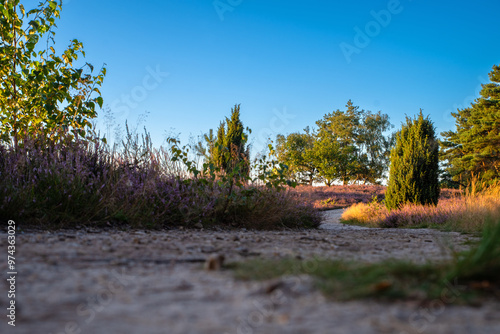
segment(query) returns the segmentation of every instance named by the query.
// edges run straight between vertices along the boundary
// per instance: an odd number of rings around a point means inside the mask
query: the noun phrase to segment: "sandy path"
[[[470,237],[454,233],[447,233],[430,230],[404,230],[370,229],[343,225],[336,222],[339,211],[324,212],[325,221],[320,230],[267,232],[249,231],[209,231],[197,230],[105,232],[93,233],[78,231],[50,232],[28,232],[17,235],[17,281],[16,290],[17,315],[15,328],[8,326],[5,315],[0,318],[0,333],[255,333],[500,333],[500,302],[489,302],[479,307],[453,306],[448,303],[460,290],[452,284],[440,299],[425,307],[410,301],[387,304],[370,301],[358,301],[346,303],[330,302],[314,289],[309,276],[295,276],[292,268],[289,277],[280,281],[256,282],[235,281],[228,271],[208,272],[202,269],[204,259],[222,253],[229,262],[254,257],[277,258],[287,256],[310,258],[316,256],[376,261],[388,258],[407,258],[418,262],[448,257],[445,244],[461,248]],[[4,314],[7,301],[7,286],[4,278],[0,288],[0,301]],[[6,255],[7,235],[0,232],[0,247]],[[1,261],[0,270],[6,279],[6,261]],[[308,270],[314,271],[314,261]]]

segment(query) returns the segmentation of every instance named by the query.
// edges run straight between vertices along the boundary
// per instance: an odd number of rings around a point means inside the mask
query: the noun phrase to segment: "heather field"
[[[290,190],[294,193],[302,200],[312,205],[319,210],[326,210],[342,208],[346,208],[359,203],[367,204],[375,201],[380,202],[384,200],[386,187],[381,185],[351,185],[345,186],[339,185],[329,186],[308,186],[302,185]],[[460,191],[456,189],[441,189],[441,199],[444,200],[460,196]]]
[[[239,183],[235,177],[224,177],[196,170],[193,162],[188,160],[177,147],[153,149],[147,134],[141,138],[137,135],[128,134],[127,139],[120,150],[115,150],[98,140],[62,143],[54,143],[28,139],[17,149],[8,145],[0,145],[0,218],[5,220],[12,219],[21,222],[20,227],[32,227],[48,229],[98,227],[130,228],[217,227],[243,227],[255,229],[316,228],[320,221],[319,213],[310,205],[299,200],[276,181],[263,172],[255,182]],[[267,165],[260,165],[256,168],[264,169]]]
[[[187,160],[179,148],[174,147],[153,149],[148,137],[129,134],[121,149],[113,150],[101,141],[52,144],[28,139],[17,151],[6,145],[0,146],[0,217],[7,219],[14,218],[24,222],[25,227],[62,228],[92,226],[166,228],[181,226],[198,228],[220,226],[260,229],[305,228],[318,227],[320,220],[319,211],[347,208],[342,217],[343,222],[374,227],[433,227],[448,230],[472,232],[480,231],[489,217],[500,217],[500,186],[494,186],[480,192],[474,188],[466,191],[464,196],[460,190],[442,189],[438,206],[406,205],[397,210],[388,211],[384,204],[385,187],[380,185],[310,186],[284,187],[273,171],[273,165],[264,161],[254,167],[259,172],[256,179],[239,183],[230,178],[222,178],[196,170],[193,162]]]
[[[329,186],[309,186],[301,185],[292,190],[302,201],[309,203],[317,209],[322,210],[345,208],[357,203],[367,203],[373,200],[373,196],[379,200],[383,200],[384,197],[385,187],[376,185],[354,185],[344,186],[336,185],[328,187]]]

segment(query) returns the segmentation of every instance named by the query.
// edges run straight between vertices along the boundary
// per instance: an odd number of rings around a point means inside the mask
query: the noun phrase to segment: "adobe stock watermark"
[[[214,0],[212,4],[221,21],[224,21],[224,16],[226,12],[230,12],[234,11],[235,8],[243,3],[243,0]]]
[[[164,82],[165,78],[169,76],[169,72],[164,72],[160,69],[160,65],[156,65],[155,69],[148,65],[145,69],[146,73],[143,78],[141,83],[133,87],[128,94],[123,94],[117,99],[110,104],[111,111],[119,117],[123,119],[126,119],[132,109],[137,108],[140,103],[146,100],[150,93],[156,89]]]
[[[429,302],[426,307],[421,307],[410,315],[409,319],[409,323],[411,327],[410,333],[406,331],[402,331],[398,334],[404,334],[423,333],[428,329],[430,325],[436,321],[440,315],[444,313],[447,305],[455,303],[460,296],[462,287],[458,285],[456,278],[454,283],[447,281],[445,283],[445,287],[441,292],[439,297]]]
[[[60,331],[51,334],[81,334],[85,333],[84,328],[94,320],[99,313],[104,311],[106,306],[107,306],[115,299],[115,295],[120,293],[136,279],[136,276],[128,275],[124,273],[123,267],[120,273],[116,270],[111,270],[112,278],[100,286],[100,288],[96,294],[87,298],[85,302],[78,305],[75,311],[79,319],[72,321],[68,321]]]
[[[267,320],[279,316],[279,307],[290,304],[293,294],[298,293],[300,294],[301,286],[309,283],[304,281],[306,277],[310,277],[311,274],[318,270],[320,264],[316,258],[310,260],[296,263],[276,282],[265,288],[266,298],[257,298],[252,301],[253,310],[249,312],[247,316],[238,318],[238,324],[233,332],[224,332],[224,334],[248,334],[259,333],[258,329],[264,325]],[[296,275],[303,272],[306,275]]]
[[[401,13],[404,8],[401,4],[400,0],[389,0],[385,9],[379,10],[380,11],[371,10],[370,13],[373,19],[365,24],[362,30],[358,25],[353,27],[355,34],[352,43],[340,42],[339,46],[348,64],[352,63],[352,56],[355,54],[360,54],[363,49],[369,46],[372,40],[381,33],[382,29],[387,27],[391,23],[393,16]]]
[[[481,96],[482,84],[486,84],[490,82],[490,80],[485,78],[482,76],[478,76],[477,79],[479,83],[474,92],[474,95],[470,95],[464,98],[461,104],[454,104],[453,107],[443,112],[442,119],[449,123],[455,123],[456,119],[453,117],[452,112],[456,112],[459,109],[464,109],[470,107],[472,102]]]
[[[275,137],[279,134],[283,132],[290,123],[297,115],[288,112],[285,106],[281,111],[277,109],[273,109],[272,113],[273,115],[270,120],[268,126],[260,130],[257,136],[257,140],[258,144],[262,145],[266,145],[269,139],[271,139]]]

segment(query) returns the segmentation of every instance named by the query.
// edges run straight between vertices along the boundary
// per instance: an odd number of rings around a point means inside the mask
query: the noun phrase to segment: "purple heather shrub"
[[[243,226],[250,228],[313,227],[319,225],[319,214],[308,204],[304,204],[291,192],[248,185],[233,188],[231,194],[226,184],[216,180],[192,177],[175,162],[170,160],[170,156],[165,149],[153,150],[149,142],[140,144],[129,141],[122,152],[113,151],[99,140],[53,143],[44,139],[26,138],[18,148],[5,144],[0,144],[0,218],[22,220],[26,226],[61,227],[70,227],[86,225],[103,225],[109,223],[158,228],[182,225],[191,226],[199,222],[206,226],[220,225]]]
[[[389,228],[396,228],[401,226],[402,225],[401,222],[400,215],[394,211],[393,211],[387,215],[384,220],[380,223],[380,227]]]

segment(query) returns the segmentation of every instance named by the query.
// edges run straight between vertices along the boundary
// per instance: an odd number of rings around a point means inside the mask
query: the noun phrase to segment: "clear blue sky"
[[[152,134],[155,145],[161,144],[167,130],[182,133],[181,138],[186,143],[189,134],[196,136],[217,126],[235,103],[241,103],[242,121],[252,129],[255,150],[261,150],[265,136],[295,132],[312,125],[326,113],[343,108],[349,99],[362,108],[388,114],[398,129],[406,114],[413,116],[422,108],[433,120],[439,132],[455,128],[451,112],[466,106],[476,97],[492,66],[500,63],[500,2],[496,0],[467,2],[410,0],[392,1],[357,1],[179,0],[134,1],[130,0],[65,0],[56,37],[58,49],[64,47],[71,38],[83,41],[88,61],[97,67],[106,62],[108,71],[102,90],[105,103],[116,113],[117,121],[123,123],[126,117],[133,126],[139,114],[150,112],[145,125]],[[156,77],[149,74],[159,70]]]

